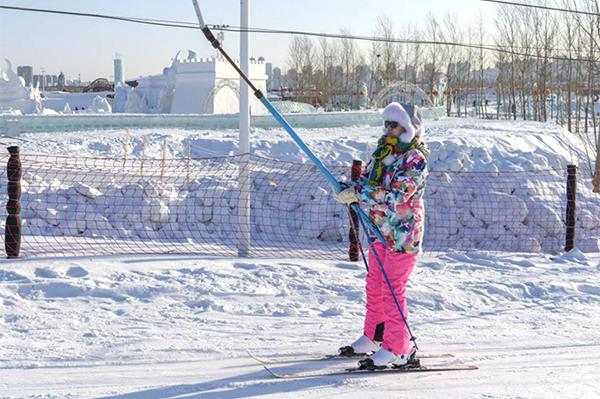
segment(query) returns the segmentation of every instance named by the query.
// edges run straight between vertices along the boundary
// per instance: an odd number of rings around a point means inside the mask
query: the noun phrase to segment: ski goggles
[[[384,123],[385,128],[387,128],[389,127],[393,129],[397,128],[399,125],[399,123],[395,121],[389,121],[385,120]]]

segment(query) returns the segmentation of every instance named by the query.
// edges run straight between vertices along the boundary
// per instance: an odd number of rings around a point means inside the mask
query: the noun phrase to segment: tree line
[[[341,104],[351,108],[379,106],[375,101],[382,89],[400,81],[417,86],[430,96],[433,104],[443,108],[448,116],[476,116],[484,118],[554,121],[576,134],[597,154],[589,159],[590,171],[600,168],[600,135],[598,119],[600,115],[600,61],[600,0],[556,0],[552,5],[565,9],[583,11],[587,14],[498,4],[493,22],[480,14],[470,23],[460,22],[456,14],[447,11],[441,19],[428,12],[421,26],[415,22],[402,25],[398,31],[390,17],[383,16],[378,19],[373,35],[381,40],[371,41],[367,48],[361,48],[348,30],[342,30],[339,38],[293,36],[289,46],[287,83],[298,98],[324,107],[339,108]],[[600,170],[594,176],[594,186],[600,193]],[[528,3],[534,5],[544,5],[549,3],[539,0]]]

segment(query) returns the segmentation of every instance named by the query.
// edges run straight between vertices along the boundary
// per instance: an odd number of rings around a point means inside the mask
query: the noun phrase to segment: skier
[[[428,146],[420,139],[423,129],[418,108],[413,105],[404,106],[393,101],[383,110],[384,135],[380,138],[360,180],[333,194],[336,201],[347,204],[356,202],[369,208],[370,219],[379,229],[387,242],[387,248],[379,240],[374,240],[374,248],[388,277],[403,313],[407,318],[406,285],[420,252],[424,228],[424,215],[423,194],[428,173],[427,160],[429,153]],[[369,267],[366,279],[366,293],[367,301],[363,335],[350,345],[339,349],[342,355],[372,354],[368,358],[360,361],[359,366],[369,368],[381,368],[391,366],[404,366],[414,357],[416,350],[410,339],[410,334],[383,275],[374,251],[370,248],[368,262]],[[412,111],[412,119],[405,107]]]

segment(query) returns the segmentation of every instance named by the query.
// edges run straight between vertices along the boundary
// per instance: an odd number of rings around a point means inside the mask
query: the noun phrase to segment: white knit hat
[[[411,118],[402,105],[396,102],[392,102],[385,108],[382,114],[384,121],[394,121],[399,123],[406,131],[399,136],[399,140],[403,142],[408,143],[412,141],[415,136],[415,129],[411,122]]]

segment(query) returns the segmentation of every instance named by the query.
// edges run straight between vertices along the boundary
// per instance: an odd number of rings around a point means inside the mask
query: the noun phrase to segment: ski
[[[247,350],[249,357],[264,365],[280,364],[311,361],[331,361],[349,359],[361,359],[366,357],[366,355],[341,356],[337,354],[319,355],[303,355],[291,356],[280,358],[262,358],[254,354],[249,350]],[[456,356],[450,353],[430,354],[421,354],[417,353],[417,359],[451,358]]]
[[[478,367],[474,365],[438,366],[421,366],[401,368],[389,368],[372,370],[360,369],[356,367],[352,368],[336,369],[325,371],[290,373],[278,373],[270,368],[266,365],[263,365],[264,369],[272,376],[279,379],[295,379],[319,377],[350,375],[371,375],[380,374],[403,373],[437,372],[460,371],[478,370]]]

